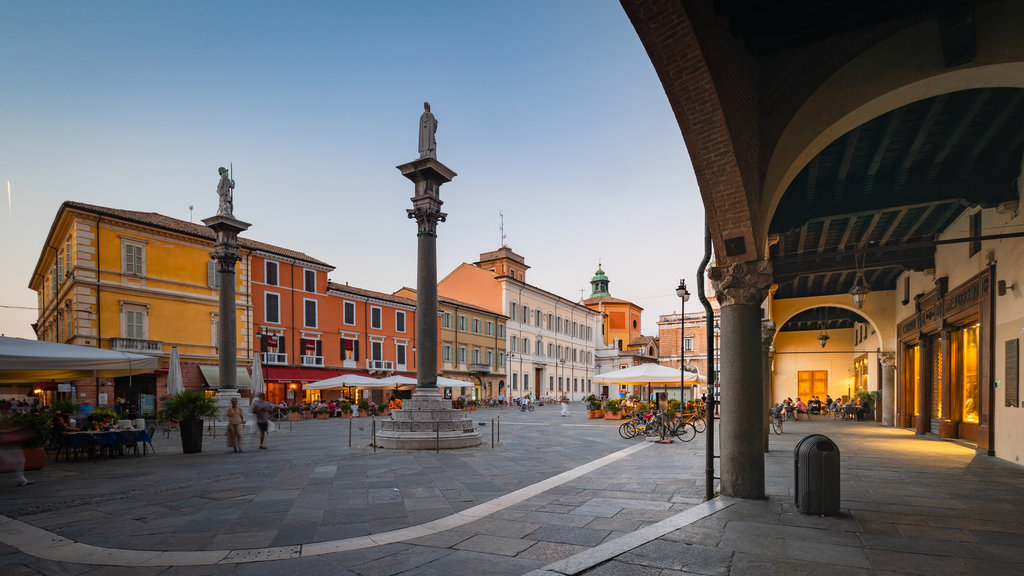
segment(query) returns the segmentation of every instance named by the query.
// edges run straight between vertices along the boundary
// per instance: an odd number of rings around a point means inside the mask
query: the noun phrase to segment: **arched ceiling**
[[[919,101],[875,118],[840,137],[811,160],[788,187],[771,222],[768,233],[778,239],[769,251],[777,284],[776,299],[846,293],[852,288],[859,263],[871,290],[891,290],[902,271],[933,268],[937,235],[965,210],[976,206],[991,207],[1017,200],[1017,181],[1024,152],[1024,90],[1013,88],[992,88],[961,91]]]

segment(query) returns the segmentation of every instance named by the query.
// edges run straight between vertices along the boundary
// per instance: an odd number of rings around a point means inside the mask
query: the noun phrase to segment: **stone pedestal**
[[[453,409],[450,400],[444,399],[438,389],[417,389],[410,399],[404,400],[402,408],[392,412],[392,420],[380,420],[380,428],[375,436],[379,448],[417,450],[452,449],[474,447],[481,443],[481,437],[470,418],[463,411]]]
[[[214,398],[217,403],[218,412],[216,418],[217,423],[226,423],[228,420],[226,413],[227,409],[231,406],[231,402],[232,398],[238,399],[238,403],[245,413],[248,413],[248,406],[246,401],[242,398],[237,389],[230,389],[220,388]]]

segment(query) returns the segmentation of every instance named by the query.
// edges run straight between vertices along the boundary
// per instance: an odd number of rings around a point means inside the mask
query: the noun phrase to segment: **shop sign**
[[[951,293],[944,299],[945,307],[945,315],[947,316],[965,308],[977,305],[979,298],[980,289],[978,281],[976,280],[969,284]]]
[[[278,341],[277,336],[267,335],[265,337],[266,341],[266,345],[268,348],[277,349],[278,345]]]
[[[72,391],[71,384],[69,383],[59,383],[57,386],[57,391],[60,392],[70,392]]]
[[[315,352],[316,348],[316,340],[304,340],[304,348],[306,352]]]

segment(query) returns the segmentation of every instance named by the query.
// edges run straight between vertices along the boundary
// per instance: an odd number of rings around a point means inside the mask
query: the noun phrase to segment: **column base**
[[[474,447],[481,444],[481,438],[472,421],[463,411],[453,409],[450,401],[443,398],[437,389],[417,389],[411,398],[403,401],[403,408],[392,411],[392,419],[381,420],[376,436],[376,444],[378,448],[404,450],[420,450],[453,449]]]

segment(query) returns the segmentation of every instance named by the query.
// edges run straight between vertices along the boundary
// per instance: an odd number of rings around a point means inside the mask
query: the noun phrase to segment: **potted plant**
[[[10,422],[23,438],[20,445],[24,456],[24,470],[30,470],[40,469],[44,466],[46,458],[44,447],[52,429],[52,416],[39,412],[28,412],[14,415],[10,418]],[[0,465],[0,472],[8,472],[13,471]]]
[[[351,417],[352,407],[348,402],[341,402],[338,406],[341,413],[342,417]]]
[[[298,404],[288,405],[288,421],[299,421],[301,418],[301,405]]]
[[[592,394],[587,397],[588,418],[603,418],[604,414],[601,408],[602,404],[599,398]]]
[[[364,417],[368,415],[369,407],[369,402],[364,398],[359,400],[357,405],[359,412],[359,416]]]
[[[215,416],[218,410],[216,400],[201,390],[186,390],[168,398],[164,404],[164,410],[168,419],[179,421],[183,453],[198,453],[202,451],[203,420]]]
[[[453,401],[453,408],[458,409],[464,409],[466,405],[464,399],[460,397]]]
[[[614,420],[621,420],[621,405],[619,400],[615,399],[609,399],[602,405],[605,419]]]
[[[325,406],[319,408],[316,412],[317,419],[329,419],[330,415],[329,409]]]
[[[676,416],[679,412],[681,404],[680,400],[670,399],[668,401],[665,413],[667,417],[672,418]]]

